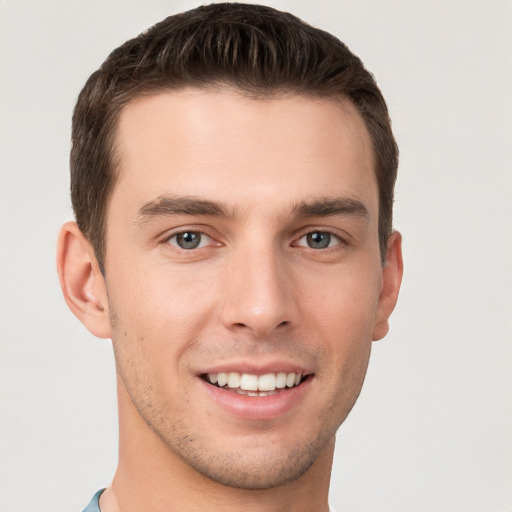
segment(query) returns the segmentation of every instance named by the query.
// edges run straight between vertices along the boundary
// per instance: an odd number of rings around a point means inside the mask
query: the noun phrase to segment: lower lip
[[[205,381],[200,379],[205,389],[209,396],[211,402],[212,400],[227,412],[243,419],[254,420],[266,420],[275,419],[284,415],[299,405],[310,387],[313,377],[309,376],[306,380],[296,387],[279,390],[274,394],[265,396],[261,396],[252,397],[238,394],[233,391],[229,391],[210,384]]]

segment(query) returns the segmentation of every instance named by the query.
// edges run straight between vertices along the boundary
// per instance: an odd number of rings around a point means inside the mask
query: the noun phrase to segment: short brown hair
[[[365,68],[361,60],[333,35],[308,25],[293,15],[264,6],[233,3],[220,3],[201,7],[169,17],[113,51],[99,69],[91,75],[80,94],[74,112],[72,125],[71,176],[71,198],[78,226],[93,245],[100,267],[104,270],[106,218],[107,204],[116,180],[115,134],[119,116],[124,106],[138,97],[164,90],[173,90],[191,86],[202,88],[225,84],[256,97],[264,97],[283,92],[322,97],[347,97],[354,103],[364,120],[372,140],[376,165],[375,169],[379,191],[379,241],[381,256],[385,259],[387,242],[392,229],[393,194],[398,164],[398,150],[392,131],[386,103],[373,77]]]

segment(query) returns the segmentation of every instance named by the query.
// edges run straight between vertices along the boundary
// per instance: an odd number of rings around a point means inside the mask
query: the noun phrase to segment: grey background
[[[508,0],[392,1],[275,1],[263,2],[294,13],[307,21],[335,33],[361,57],[376,76],[387,99],[402,155],[396,201],[396,227],[403,232],[406,268],[402,292],[388,338],[375,344],[367,380],[359,402],[339,433],[331,491],[331,506],[339,512],[512,512],[512,206],[512,2]],[[0,0],[0,512],[53,512],[82,510],[95,490],[110,483],[117,457],[117,424],[113,358],[109,342],[94,339],[68,311],[60,293],[53,260],[59,224],[70,219],[67,166],[71,110],[81,85],[112,48],[169,14],[198,5],[197,1]]]

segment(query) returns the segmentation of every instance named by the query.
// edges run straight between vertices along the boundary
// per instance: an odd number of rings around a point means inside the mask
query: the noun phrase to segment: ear
[[[111,338],[111,333],[107,293],[105,281],[101,272],[92,246],[74,222],[68,222],[62,227],[58,238],[57,257],[57,267],[61,288],[65,299],[70,309],[92,334],[101,338]]]
[[[402,239],[399,232],[393,232],[388,241],[386,257],[386,261],[382,269],[382,281],[381,292],[378,303],[376,317],[372,339],[375,341],[381,339],[388,333],[389,327],[388,319],[395,307],[397,301],[403,273],[402,247]]]

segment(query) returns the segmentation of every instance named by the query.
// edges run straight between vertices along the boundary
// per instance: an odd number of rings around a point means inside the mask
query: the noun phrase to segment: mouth
[[[252,397],[263,397],[275,395],[292,388],[296,388],[302,385],[312,375],[292,372],[286,372],[268,373],[260,375],[248,373],[230,372],[221,372],[219,373],[210,373],[202,374],[201,377],[207,383],[215,387],[241,395]]]

